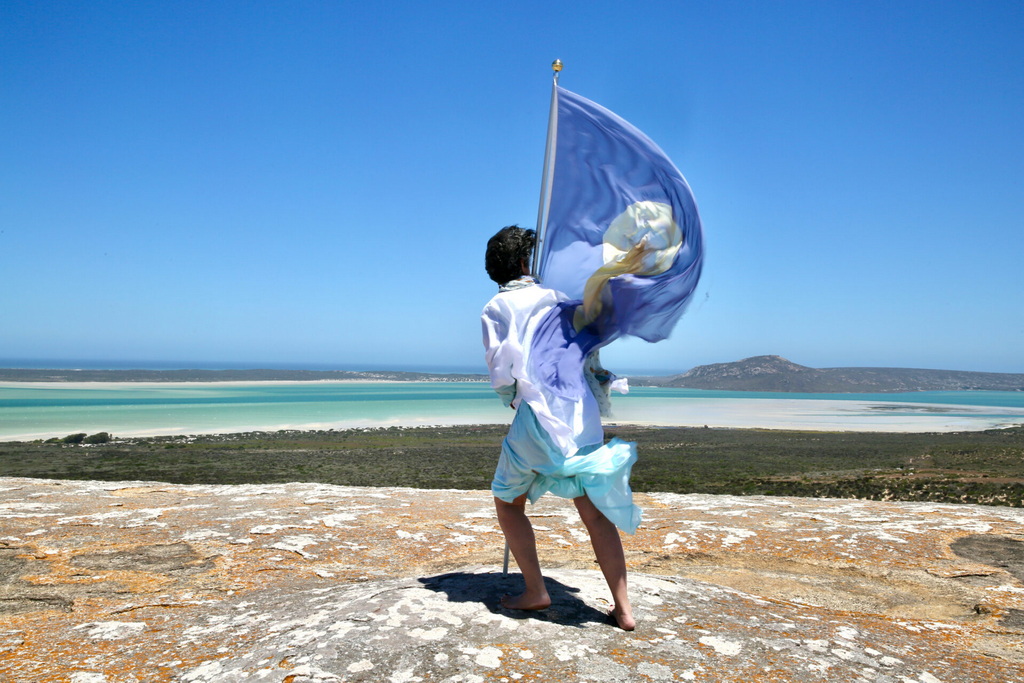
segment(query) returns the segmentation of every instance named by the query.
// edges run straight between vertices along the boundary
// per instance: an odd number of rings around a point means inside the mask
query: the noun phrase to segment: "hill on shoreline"
[[[924,391],[960,391],[967,390],[1024,391],[1024,374],[897,368],[847,367],[818,369],[799,365],[777,355],[766,355],[747,358],[737,362],[702,365],[681,374],[668,377],[651,377],[639,378],[633,383],[643,386],[656,386],[716,390],[774,392],[828,393],[886,393]]]
[[[797,364],[777,355],[762,355],[733,362],[702,365],[677,375],[631,377],[630,382],[636,386],[738,391],[821,393],[886,393],[924,391],[960,391],[967,390],[1024,391],[1024,374],[902,368],[847,367],[833,368],[813,368]],[[172,370],[44,369],[0,368],[0,381],[15,382],[191,382],[274,381],[391,381],[482,382],[488,379],[486,374],[462,373],[441,374],[407,371],[339,371],[259,369],[229,370],[187,369]]]

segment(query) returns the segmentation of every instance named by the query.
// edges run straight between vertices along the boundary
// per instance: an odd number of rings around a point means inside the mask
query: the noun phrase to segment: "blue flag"
[[[614,113],[561,87],[557,87],[557,132],[548,217],[541,244],[539,277],[543,285],[563,292],[572,299],[583,299],[589,318],[576,324],[596,324],[603,343],[623,333],[654,342],[666,338],[683,312],[699,281],[703,256],[702,228],[694,199],[685,179],[654,141]]]

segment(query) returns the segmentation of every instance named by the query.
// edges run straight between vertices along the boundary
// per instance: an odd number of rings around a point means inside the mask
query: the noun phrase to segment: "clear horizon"
[[[620,114],[652,138],[678,166],[692,188],[705,226],[708,260],[694,300],[670,339],[655,345],[624,339],[601,353],[605,366],[624,373],[672,371],[773,353],[808,367],[890,367],[1024,373],[1024,280],[1019,263],[1024,233],[1024,3],[946,3],[598,2],[579,7],[525,1],[514,6],[448,1],[415,4],[218,2],[142,3],[72,0],[60,3],[1,3],[0,140],[0,354],[20,359],[277,359],[281,364],[377,366],[484,367],[478,314],[495,289],[482,267],[485,241],[504,224],[535,224],[550,93],[552,59],[564,61],[559,84]]]

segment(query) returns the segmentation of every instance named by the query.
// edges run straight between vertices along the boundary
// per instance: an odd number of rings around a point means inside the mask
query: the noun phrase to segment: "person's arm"
[[[645,258],[650,254],[647,236],[616,260],[608,262],[599,268],[585,283],[583,302],[575,311],[573,323],[576,330],[581,330],[597,320],[603,313],[606,317],[612,312],[603,310],[606,304],[603,295],[605,289],[609,281],[614,278],[625,274],[642,272],[646,266]]]
[[[485,308],[481,320],[486,362],[490,373],[491,385],[506,406],[512,406],[516,392],[516,381],[512,373],[514,351],[508,342],[509,330],[508,320],[497,305],[493,304]]]

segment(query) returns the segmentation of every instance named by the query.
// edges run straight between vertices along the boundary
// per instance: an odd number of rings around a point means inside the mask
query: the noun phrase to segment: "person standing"
[[[605,341],[587,316],[582,316],[582,303],[541,285],[528,273],[535,238],[534,231],[509,225],[488,240],[485,263],[488,276],[499,285],[499,291],[482,310],[483,343],[492,387],[516,413],[501,450],[492,485],[499,524],[524,578],[525,591],[517,596],[505,596],[501,602],[508,609],[539,610],[551,605],[540,566],[533,527],[525,511],[526,501],[534,502],[546,492],[572,499],[589,533],[596,557],[613,596],[611,615],[620,628],[633,631],[636,625],[628,595],[626,562],[618,529],[634,534],[642,515],[632,500],[629,476],[637,457],[635,444],[615,438],[605,445],[599,404],[585,376],[588,359]],[[609,382],[607,374],[600,373],[601,380]],[[614,313],[606,308],[604,317]]]

